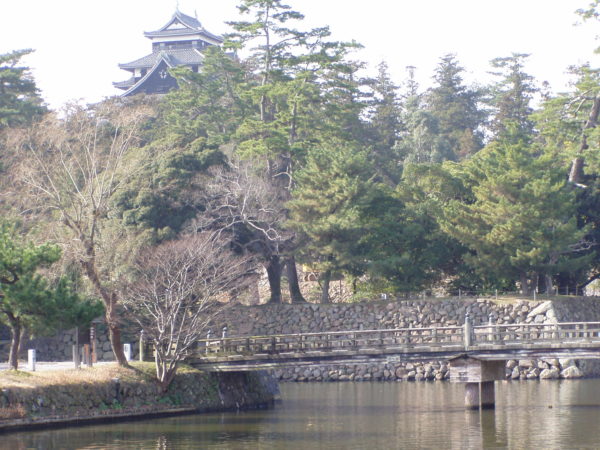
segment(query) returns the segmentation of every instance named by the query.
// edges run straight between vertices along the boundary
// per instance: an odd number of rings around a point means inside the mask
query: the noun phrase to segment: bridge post
[[[228,350],[227,347],[226,339],[228,336],[228,330],[227,326],[223,326],[222,331],[221,348],[222,351],[226,351]]]
[[[465,319],[463,334],[465,350],[472,346],[472,337],[473,329],[470,317],[467,313]]]
[[[211,333],[212,333],[210,329],[207,331],[205,349],[205,353],[208,354],[210,350],[210,345]]]
[[[495,407],[495,393],[494,380],[503,380],[505,375],[505,361],[501,360],[495,361],[483,360],[465,355],[461,355],[450,360],[450,377],[451,381],[465,383],[465,407],[468,409],[491,409]]]

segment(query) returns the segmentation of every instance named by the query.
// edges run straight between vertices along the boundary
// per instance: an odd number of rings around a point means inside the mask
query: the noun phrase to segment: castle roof
[[[204,57],[200,51],[194,48],[187,48],[183,49],[170,49],[157,51],[138,59],[128,63],[119,64],[119,68],[127,70],[132,70],[145,68],[147,69],[153,67],[156,63],[163,55],[167,55],[173,66],[184,65],[198,65],[202,64]]]
[[[223,38],[208,32],[196,18],[183,14],[178,9],[168,22],[158,30],[144,33],[146,37],[151,38],[153,52],[143,57],[127,63],[119,64],[119,68],[132,72],[132,77],[127,80],[113,83],[115,87],[124,90],[123,96],[133,95],[137,93],[162,94],[177,87],[177,81],[169,73],[170,68],[181,66],[187,67],[194,71],[198,71],[204,61],[202,50],[213,45],[219,45],[223,43]]]
[[[144,77],[143,77],[136,82],[134,78],[134,84],[129,86],[125,93],[121,94],[124,96],[132,95],[144,91],[144,87],[147,81],[151,78],[155,76],[155,74],[162,70],[175,67],[176,65],[170,57],[166,52],[158,52],[158,57],[154,64]],[[131,79],[125,81],[121,87],[122,89],[128,87],[124,85],[129,83]],[[113,83],[117,88],[119,83]]]
[[[196,18],[184,14],[177,10],[166,24],[157,30],[143,33],[145,36],[151,39],[166,37],[197,35],[206,37],[219,43],[223,43],[223,38],[207,31]]]

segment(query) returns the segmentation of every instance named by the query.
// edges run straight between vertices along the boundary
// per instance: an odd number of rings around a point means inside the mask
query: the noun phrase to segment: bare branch
[[[158,378],[165,390],[175,374],[177,363],[183,360],[197,340],[204,336],[211,321],[232,303],[226,298],[233,292],[239,292],[249,280],[253,266],[248,258],[237,256],[229,250],[227,241],[218,238],[215,233],[201,233],[186,236],[176,241],[168,242],[143,252],[136,259],[132,282],[123,286],[124,305],[133,320],[137,322],[147,337],[153,341],[155,347]]]

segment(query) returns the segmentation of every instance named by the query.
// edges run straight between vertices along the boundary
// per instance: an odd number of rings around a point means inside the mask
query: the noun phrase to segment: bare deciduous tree
[[[125,164],[131,148],[139,143],[142,127],[152,111],[147,105],[124,105],[116,100],[104,102],[92,108],[86,108],[76,105],[67,108],[62,118],[52,114],[26,132],[21,140],[23,153],[22,158],[21,177],[27,192],[28,207],[35,208],[51,213],[68,233],[63,243],[66,251],[81,265],[84,273],[104,302],[106,320],[113,352],[120,365],[126,366],[127,362],[123,352],[117,307],[119,302],[118,292],[113,285],[114,242],[104,242],[103,233],[110,216],[111,198],[128,178],[130,170]]]
[[[178,365],[185,357],[198,339],[205,335],[210,322],[230,304],[227,298],[228,293],[242,289],[248,276],[252,273],[248,258],[238,256],[229,250],[227,242],[219,238],[213,233],[199,233],[185,236],[175,241],[170,241],[142,252],[135,261],[132,282],[123,287],[124,306],[134,321],[138,323],[145,335],[154,343],[157,378],[163,390],[167,389],[176,374]]]
[[[299,288],[293,252],[295,233],[284,227],[287,215],[284,198],[281,197],[281,191],[268,182],[266,177],[257,173],[257,165],[250,162],[231,159],[227,167],[219,166],[212,169],[212,177],[205,186],[204,211],[193,221],[192,226],[201,229],[218,230],[222,233],[234,234],[236,243],[253,253],[261,255],[268,277],[271,294],[270,303],[281,303],[281,283],[282,271],[286,268],[292,302],[305,302]]]

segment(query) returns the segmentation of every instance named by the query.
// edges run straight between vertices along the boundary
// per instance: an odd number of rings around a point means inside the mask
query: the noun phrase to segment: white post
[[[29,349],[28,352],[28,370],[31,371],[35,371],[36,369],[36,350],[34,349]]]
[[[123,346],[124,353],[127,361],[131,361],[132,357],[132,351],[131,344],[129,343],[124,343]]]
[[[140,333],[139,344],[139,361],[143,362],[145,357],[144,331],[142,329]]]
[[[467,349],[472,346],[472,332],[473,330],[470,318],[468,314],[465,317],[464,329],[463,333],[464,333],[463,339],[464,337],[464,342],[465,350],[469,350]]]

